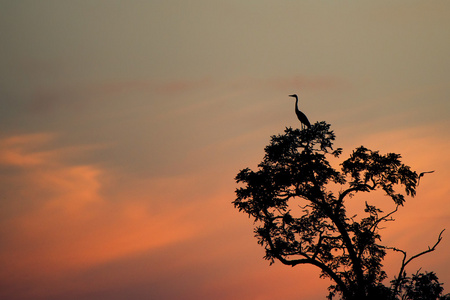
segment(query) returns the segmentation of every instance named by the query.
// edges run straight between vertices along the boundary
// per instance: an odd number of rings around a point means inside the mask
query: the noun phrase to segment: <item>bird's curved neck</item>
[[[299,97],[295,96],[296,101],[295,104],[295,109],[298,110],[298,98]]]

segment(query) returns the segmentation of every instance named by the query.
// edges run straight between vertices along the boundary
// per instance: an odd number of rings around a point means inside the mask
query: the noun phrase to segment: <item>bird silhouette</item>
[[[428,173],[432,173],[435,171],[433,170],[431,171],[422,172],[418,175],[418,179],[417,186],[419,185],[421,177],[422,177],[426,174]]]
[[[295,94],[289,95],[291,97],[295,97],[296,101],[295,108],[295,112],[297,116],[301,123],[301,127],[303,130],[305,126],[308,128],[310,128],[311,125],[308,119],[305,114],[298,109],[298,96]]]

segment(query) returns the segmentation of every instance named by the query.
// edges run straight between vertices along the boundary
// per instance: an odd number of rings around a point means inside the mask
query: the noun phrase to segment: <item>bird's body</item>
[[[292,97],[295,97],[296,101],[295,106],[295,112],[298,118],[302,125],[302,130],[304,126],[305,126],[310,129],[311,125],[308,119],[305,114],[298,109],[298,96],[295,94],[291,95],[288,96]]]

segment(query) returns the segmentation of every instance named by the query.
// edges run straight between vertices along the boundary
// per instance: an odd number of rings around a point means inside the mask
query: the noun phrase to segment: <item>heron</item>
[[[298,118],[301,123],[301,128],[304,129],[304,127],[310,128],[311,125],[308,119],[305,114],[298,109],[298,96],[295,94],[289,95],[291,97],[295,97],[296,101],[295,108],[295,112]]]

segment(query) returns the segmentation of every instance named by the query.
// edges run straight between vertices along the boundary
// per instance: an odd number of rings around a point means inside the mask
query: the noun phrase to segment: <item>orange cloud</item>
[[[0,248],[0,262],[3,270],[0,275],[0,282],[11,284],[20,277],[39,282],[44,278],[54,280],[63,273],[86,269],[94,266],[140,253],[189,238],[195,233],[195,226],[186,218],[193,208],[188,207],[175,210],[169,215],[155,214],[149,208],[148,202],[142,201],[143,195],[137,199],[119,199],[122,201],[112,201],[106,198],[103,192],[108,176],[107,171],[93,165],[72,165],[64,160],[65,150],[40,151],[41,146],[48,147],[52,140],[51,135],[40,134],[9,137],[0,141],[0,167],[5,170],[1,176],[8,185],[1,187],[9,197],[1,201],[7,201],[5,216],[0,222],[0,237],[2,241]]]
[[[264,251],[253,237],[251,220],[235,210],[230,203],[233,199],[235,165],[225,158],[234,149],[243,149],[237,146],[263,139],[264,132],[257,131],[200,148],[193,156],[209,157],[215,166],[194,174],[190,172],[186,175],[134,178],[129,174],[116,174],[105,168],[92,163],[74,164],[69,157],[91,150],[93,146],[58,148],[55,136],[48,134],[16,136],[0,140],[0,179],[6,200],[0,221],[0,297],[20,299],[48,299],[53,292],[54,298],[79,299],[78,295],[100,293],[107,298],[121,292],[124,297],[138,293],[153,298],[164,295],[165,299],[245,299],[249,298],[270,299],[278,296],[292,300],[298,296],[310,299],[324,299],[329,280],[319,280],[317,269],[302,266],[291,269],[278,263],[271,267],[262,258]],[[402,248],[413,254],[434,242],[437,233],[448,224],[448,204],[449,188],[445,185],[450,164],[445,152],[449,141],[440,138],[440,128],[429,128],[392,131],[364,137],[360,143],[375,150],[399,152],[404,155],[404,162],[421,171],[436,169],[435,173],[423,178],[416,198],[409,199],[397,215],[397,222],[388,224],[386,230],[382,232],[383,242]],[[448,282],[448,264],[446,256],[449,245],[446,235],[437,251],[407,270],[414,271],[415,266],[436,271],[442,282]],[[394,254],[385,262],[390,271],[395,271],[400,258]],[[210,153],[220,154],[221,162],[217,163]],[[355,196],[351,201],[361,200]]]
[[[23,166],[37,165],[42,163],[46,158],[45,153],[41,152],[34,152],[30,153],[28,148],[30,144],[39,146],[49,141],[53,136],[49,134],[31,134],[29,135],[16,136],[5,138],[0,141],[0,165]]]

